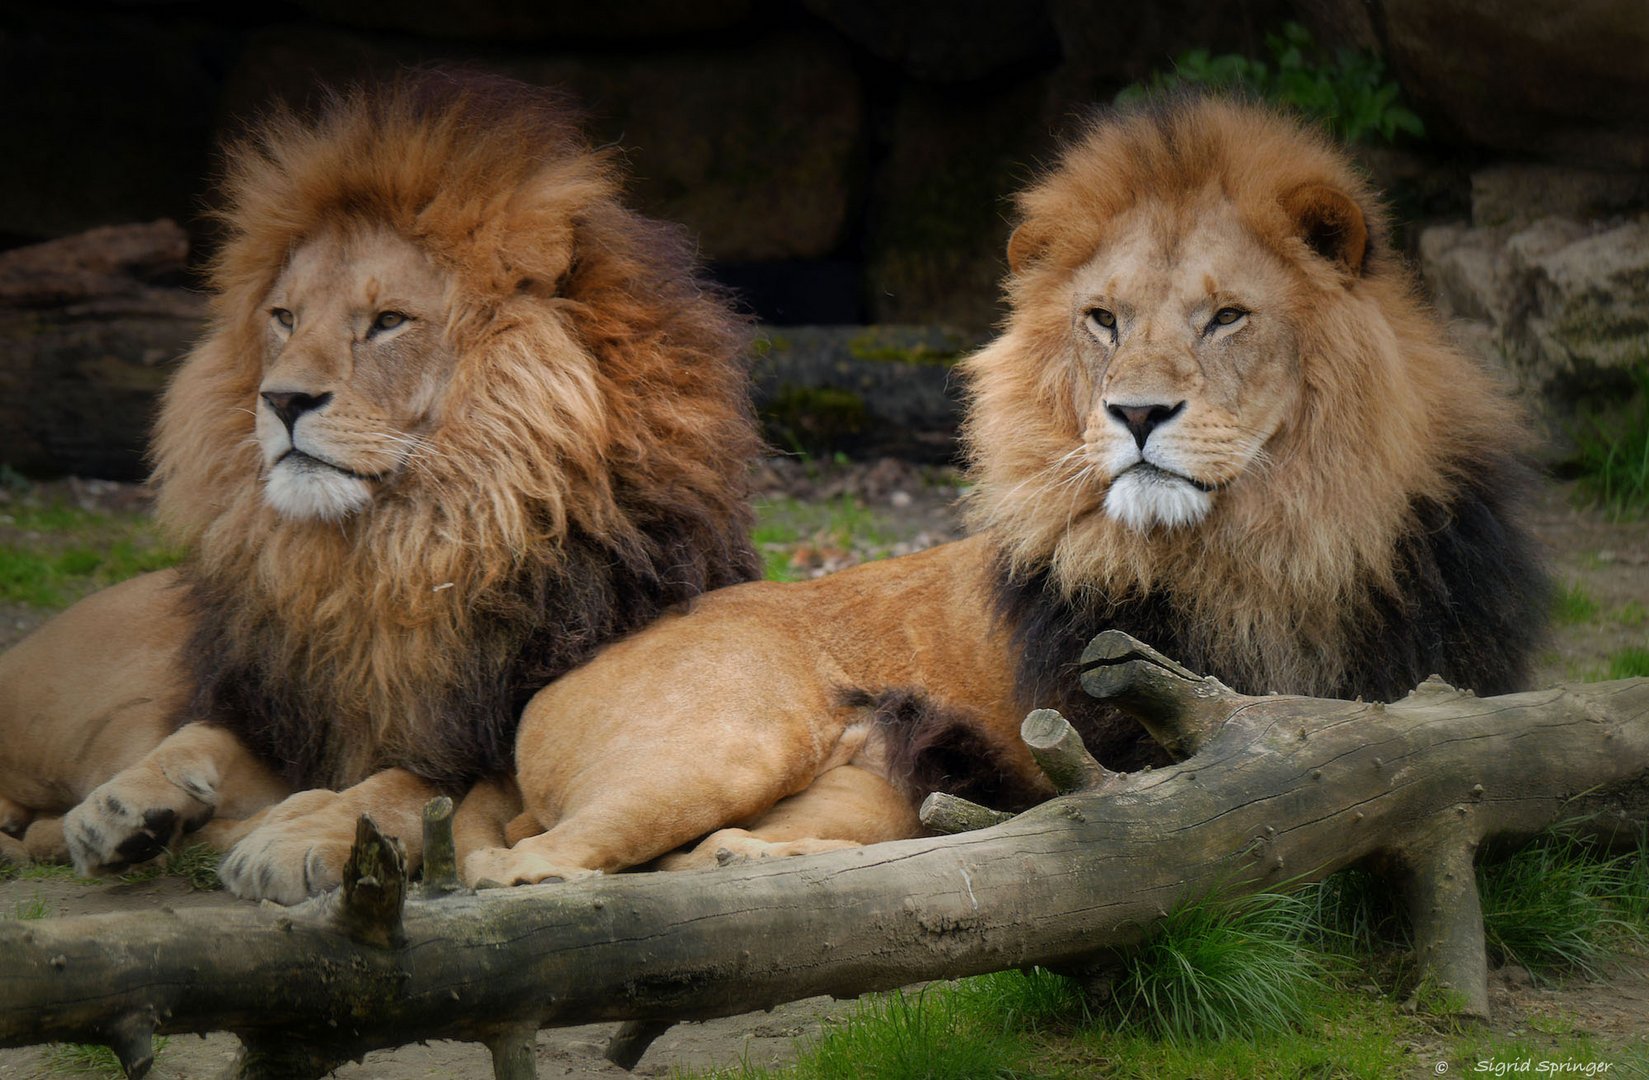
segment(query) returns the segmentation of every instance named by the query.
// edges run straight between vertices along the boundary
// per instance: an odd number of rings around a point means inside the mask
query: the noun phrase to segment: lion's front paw
[[[95,789],[63,817],[63,841],[78,872],[88,875],[117,872],[162,854],[178,836],[203,824],[215,813],[216,792],[206,783],[186,776],[176,781],[160,771],[138,767],[119,774]]]
[[[520,849],[493,848],[474,852],[464,860],[462,875],[464,882],[471,888],[500,887],[569,881],[601,874],[599,870],[556,863],[537,853]]]
[[[337,828],[330,815],[308,815],[263,825],[237,843],[223,860],[217,873],[228,891],[244,899],[265,899],[289,906],[339,885],[354,839],[353,821],[346,830]]]

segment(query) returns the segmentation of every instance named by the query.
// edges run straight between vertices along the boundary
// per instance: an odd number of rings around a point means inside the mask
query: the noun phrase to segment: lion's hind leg
[[[848,763],[825,771],[806,789],[779,802],[744,828],[719,829],[687,851],[673,853],[658,860],[657,867],[662,870],[696,869],[747,861],[818,853],[918,835],[922,829],[909,799],[875,770]]]

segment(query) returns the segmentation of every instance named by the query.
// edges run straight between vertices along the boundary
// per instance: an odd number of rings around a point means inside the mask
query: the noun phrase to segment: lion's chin
[[[369,481],[300,455],[290,455],[280,461],[270,470],[263,489],[264,502],[284,517],[295,520],[338,521],[364,509],[372,499],[372,489]]]
[[[1212,496],[1182,476],[1142,463],[1129,469],[1114,479],[1106,494],[1104,509],[1111,518],[1137,531],[1146,531],[1157,525],[1172,528],[1194,525],[1206,516],[1212,505]]]

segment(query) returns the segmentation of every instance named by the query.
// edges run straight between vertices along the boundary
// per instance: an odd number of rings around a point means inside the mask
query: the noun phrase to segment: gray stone
[[[841,245],[862,183],[863,129],[860,88],[848,53],[836,42],[785,33],[727,45],[694,47],[645,55],[597,52],[530,57],[500,49],[479,54],[480,66],[537,84],[563,87],[588,116],[587,128],[595,143],[621,148],[631,176],[632,203],[653,216],[685,225],[700,238],[707,258],[736,262],[821,258]],[[388,76],[406,65],[437,62],[433,45],[402,39],[380,40],[349,30],[282,27],[254,34],[231,77],[225,97],[229,131],[235,118],[256,115],[271,99],[313,105],[321,84],[337,86]]]
[[[200,294],[176,285],[184,274],[188,240],[175,222],[161,221],[146,225],[110,227],[0,254],[0,463],[31,474],[71,474],[123,480],[141,479],[147,471],[143,458],[156,401],[176,359],[186,351],[203,326],[206,304]]]
[[[918,79],[940,82],[970,81],[1052,49],[1054,36],[1042,3],[1025,0],[1006,4],[996,0],[921,0],[893,3],[884,0],[803,0],[806,7],[879,58],[899,65]]]
[[[1554,216],[1581,219],[1605,218],[1649,206],[1649,173],[1638,171],[1600,171],[1553,165],[1520,163],[1494,165],[1471,174],[1471,203],[1474,226],[1527,225],[1541,218]]]
[[[1388,63],[1428,121],[1428,134],[1561,163],[1633,169],[1649,168],[1649,15],[1649,4],[1641,0],[1382,0]]]
[[[389,30],[434,38],[514,43],[573,37],[595,39],[658,38],[730,28],[750,13],[751,0],[629,0],[619,4],[547,3],[542,0],[471,0],[457,5],[445,0],[403,0],[389,5],[375,0],[299,0],[299,5],[326,20],[374,30]]]
[[[1638,221],[1621,224],[1535,254],[1524,253],[1520,304],[1507,331],[1508,342],[1518,346],[1509,356],[1524,365],[1526,381],[1535,381],[1574,393],[1602,390],[1617,382],[1623,384],[1629,368],[1649,364],[1649,223]]]
[[[952,371],[955,361],[984,342],[984,335],[936,326],[805,326],[769,328],[758,342],[752,375],[758,406],[769,440],[781,449],[819,454],[844,452],[860,456],[890,455],[918,461],[944,462],[954,457],[956,432],[961,416],[961,388]]]
[[[1042,120],[1047,100],[1047,81],[1036,77],[959,102],[955,94],[914,87],[901,99],[891,122],[891,145],[874,184],[866,224],[868,235],[867,299],[872,322],[941,322],[983,331],[1006,314],[999,304],[1000,281],[1006,270],[1005,250],[1014,214],[1010,197],[1050,149],[1049,125]]]
[[[1587,224],[1563,218],[1545,218],[1522,228],[1507,225],[1485,228],[1452,225],[1427,228],[1420,238],[1421,270],[1443,314],[1466,322],[1456,333],[1474,351],[1504,366],[1519,386],[1551,416],[1561,418],[1598,395],[1608,395],[1629,384],[1631,369],[1649,362],[1649,219]]]

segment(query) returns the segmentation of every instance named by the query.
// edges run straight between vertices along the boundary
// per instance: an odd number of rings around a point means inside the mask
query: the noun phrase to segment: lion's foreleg
[[[354,839],[358,817],[369,815],[384,835],[398,838],[406,853],[409,873],[422,863],[422,806],[441,791],[432,783],[404,769],[395,768],[382,771],[343,791],[314,790],[297,793],[268,812],[250,833],[238,842],[221,864],[218,875],[230,891],[244,898],[260,898],[290,905],[337,885]]]
[[[282,798],[290,789],[263,763],[256,758],[226,729],[202,723],[185,724],[134,764],[96,788],[63,818],[64,839],[70,857],[80,872],[89,874],[112,872],[157,856],[182,834],[195,830],[220,811],[231,816],[246,816]]]

